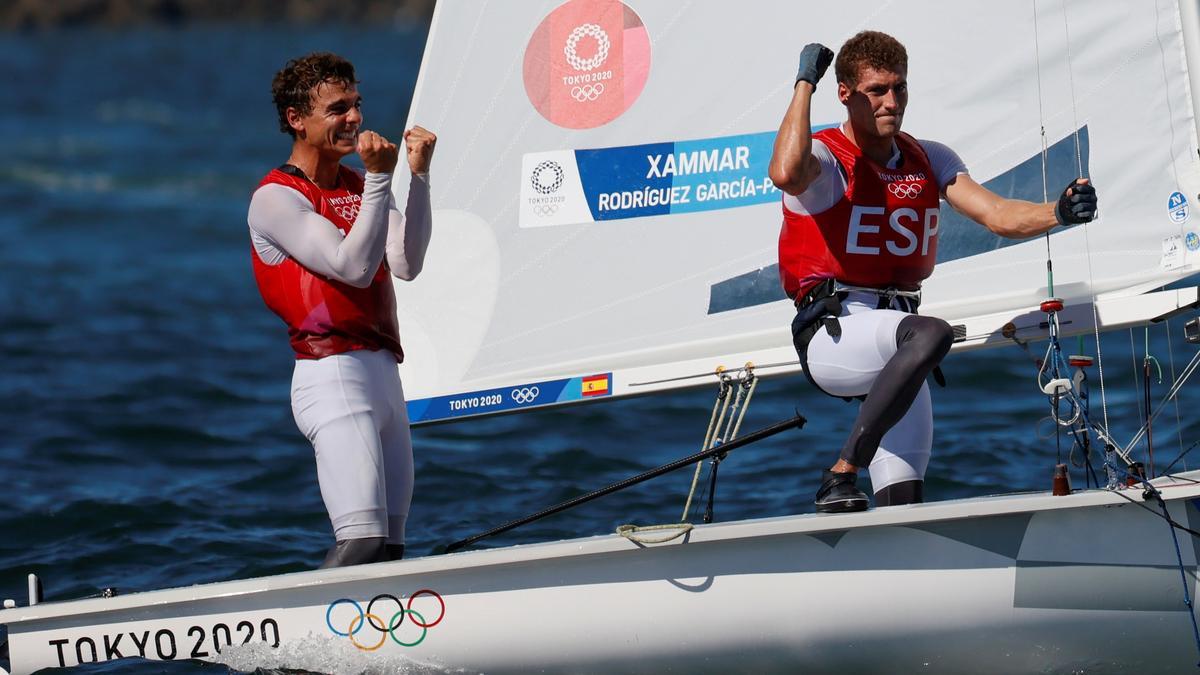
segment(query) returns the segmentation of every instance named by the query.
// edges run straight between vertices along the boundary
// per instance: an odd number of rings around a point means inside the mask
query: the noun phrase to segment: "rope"
[[[748,362],[739,372],[734,386],[734,378],[728,375],[722,367],[715,371],[720,379],[719,389],[701,451],[713,448],[720,444],[727,443],[736,438],[759,379],[753,374],[754,364]],[[687,521],[696,492],[704,462],[698,460],[680,520]],[[736,385],[737,390],[730,404],[729,390]],[[725,432],[719,432],[723,426]]]
[[[721,444],[727,442],[732,439],[733,427],[738,418],[739,412],[743,410],[742,406],[742,402],[745,392],[743,382],[740,377],[733,402],[730,409],[730,413],[728,417],[725,421],[725,430],[720,439]]]
[[[1170,516],[1166,503],[1159,491],[1143,479],[1143,483],[1146,487],[1148,492],[1154,496],[1162,510],[1162,517],[1167,521],[1177,557],[1177,561],[1183,589],[1184,603],[1188,610],[1198,654],[1200,654],[1200,626],[1197,622],[1189,589],[1189,584],[1176,531],[1176,528],[1186,530],[1194,536],[1200,534],[1175,522]],[[1200,662],[1197,662],[1197,667],[1200,667]]]
[[[749,378],[749,384],[748,388],[741,412],[734,427],[732,437],[736,438],[740,430],[741,425],[744,418],[745,414],[749,407],[751,399],[758,383],[758,379],[752,375]]]
[[[705,437],[701,447],[701,452],[710,448],[714,431],[719,424],[718,410],[720,410],[720,418],[724,418],[724,409],[720,404],[728,402],[729,378],[723,374],[723,368],[718,368],[716,372],[719,378],[719,391],[714,403],[713,411]],[[703,466],[703,461],[697,461],[691,484],[680,521],[686,521],[691,504]]]

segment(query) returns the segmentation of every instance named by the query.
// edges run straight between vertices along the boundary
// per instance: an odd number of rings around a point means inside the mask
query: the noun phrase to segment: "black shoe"
[[[822,472],[822,484],[815,496],[815,504],[817,513],[839,513],[863,511],[869,507],[868,497],[856,487],[857,473],[837,473],[827,470]]]

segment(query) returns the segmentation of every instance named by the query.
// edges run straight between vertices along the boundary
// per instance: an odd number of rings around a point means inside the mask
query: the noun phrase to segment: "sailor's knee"
[[[902,347],[907,342],[919,348],[924,352],[939,359],[948,353],[954,341],[953,329],[949,323],[942,319],[928,316],[913,315],[907,317],[901,322],[897,340]]]
[[[930,317],[924,317],[930,319],[934,327],[930,329],[934,334],[933,340],[934,340],[937,353],[941,356],[945,356],[949,351],[954,341],[954,334],[952,326],[943,319]]]

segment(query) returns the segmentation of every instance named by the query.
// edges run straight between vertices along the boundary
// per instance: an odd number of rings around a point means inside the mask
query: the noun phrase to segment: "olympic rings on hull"
[[[348,638],[355,647],[362,651],[372,652],[381,648],[389,638],[398,645],[406,647],[416,647],[427,637],[429,629],[437,625],[446,617],[446,605],[444,599],[437,592],[430,589],[421,589],[411,595],[406,605],[397,597],[387,593],[378,594],[369,601],[365,610],[358,601],[348,598],[339,598],[328,605],[326,612],[326,622],[329,629],[334,635]],[[414,601],[420,596],[429,596],[437,600],[440,607],[436,619],[427,620],[425,616],[413,608]],[[335,626],[333,619],[334,609],[340,605],[348,605],[354,607],[355,613],[344,631]],[[405,642],[397,635],[397,631],[405,622],[406,615],[413,626],[420,628],[420,635],[414,640]],[[391,608],[379,615],[373,611],[378,603],[383,607],[385,601],[392,601],[398,610],[393,613]],[[378,635],[378,639],[358,635],[367,625]],[[384,616],[391,616],[385,622]]]
[[[514,389],[510,392],[510,396],[515,403],[521,404],[532,403],[538,398],[540,391],[536,385],[531,387],[525,387]]]

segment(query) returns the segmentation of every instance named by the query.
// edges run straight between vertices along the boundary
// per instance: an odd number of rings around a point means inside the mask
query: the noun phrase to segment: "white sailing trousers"
[[[338,541],[372,537],[386,537],[388,544],[403,544],[405,525],[412,499],[414,478],[412,447],[407,410],[394,356],[388,351],[359,350],[312,360],[297,360],[292,381],[292,409],[298,427],[314,446],[320,490]]]
[[[823,329],[817,331],[808,346],[808,364],[812,377],[823,390],[835,396],[857,397],[867,394],[882,369],[897,352],[897,329],[901,321],[911,315],[892,309],[877,309],[878,297],[873,293],[853,292],[845,299],[840,319],[841,337],[835,340]],[[877,492],[890,485],[913,480],[923,480],[931,453],[933,430],[932,407],[928,383],[923,383],[911,406],[898,423],[885,433],[868,469],[873,490]]]

